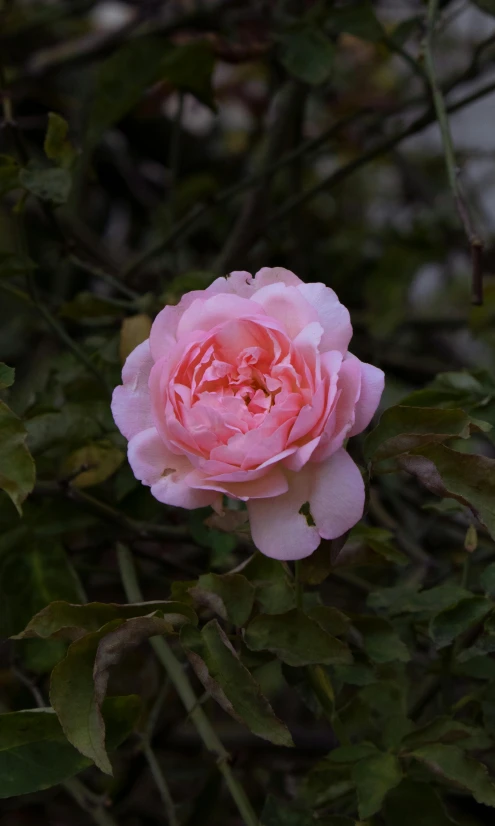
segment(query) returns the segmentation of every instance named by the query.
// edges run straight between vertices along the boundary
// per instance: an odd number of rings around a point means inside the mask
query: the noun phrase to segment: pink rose
[[[177,306],[166,306],[155,319],[149,338],[129,355],[122,372],[123,385],[114,389],[112,411],[119,430],[129,440],[128,456],[133,472],[160,502],[190,509],[211,505],[221,511],[223,494],[247,502],[253,540],[263,554],[283,560],[305,558],[317,548],[322,538],[337,538],[358,522],[363,513],[365,493],[361,473],[343,447],[345,439],[364,430],[375,412],[384,387],[384,372],[355,358],[347,349],[352,335],[349,313],[331,289],[320,283],[306,284],[284,268],[262,268],[254,278],[247,272],[234,272],[227,278],[219,278],[204,291],[188,292]],[[308,503],[312,519],[300,511]]]

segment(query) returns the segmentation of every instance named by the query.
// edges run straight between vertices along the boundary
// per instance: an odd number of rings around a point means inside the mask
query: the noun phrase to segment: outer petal
[[[245,481],[231,481],[230,477],[211,479],[200,471],[192,471],[187,478],[188,483],[195,488],[206,490],[222,492],[232,497],[245,501],[252,499],[276,498],[287,491],[288,483],[285,475],[277,465],[266,469],[262,476],[257,476],[255,471],[250,478],[246,473]]]
[[[128,447],[128,459],[135,476],[146,485],[150,486],[152,495],[159,501],[171,505],[191,509],[206,506],[213,503],[218,498],[218,494],[211,491],[202,491],[193,489],[185,482],[185,477],[191,470],[191,465],[185,457],[176,455],[167,450],[156,429],[152,427],[139,433],[130,440]]]
[[[150,352],[149,339],[139,345],[130,353],[124,365],[122,373],[123,385],[118,386],[114,389],[111,406],[113,416],[117,426],[126,439],[130,439],[139,432],[152,426],[151,402],[148,386],[149,375],[153,364]]]
[[[310,498],[311,474],[304,468],[299,474],[289,474],[289,491],[279,496],[268,499],[252,499],[248,503],[251,531],[254,542],[261,552],[270,557],[282,560],[300,559],[310,555],[320,545],[320,536],[317,529],[308,525],[305,516],[299,512],[301,508]]]
[[[247,299],[233,294],[219,294],[211,297],[196,299],[182,315],[177,328],[177,334],[179,338],[185,334],[198,331],[207,331],[219,325],[235,319],[248,318],[255,316],[260,316],[266,318],[266,314],[262,307]]]
[[[296,287],[304,283],[292,272],[282,267],[264,267],[257,272],[255,276],[253,285],[257,290],[268,285],[278,283],[282,283],[288,286],[294,286]]]
[[[338,398],[326,425],[319,445],[313,456],[314,461],[323,461],[335,453],[341,448],[355,421],[355,408],[361,389],[361,372],[359,360],[349,353],[342,363],[339,373],[337,386]]]
[[[252,300],[264,308],[267,314],[280,322],[291,339],[295,339],[298,334],[313,322],[318,322],[318,314],[315,308],[302,298],[298,290],[294,287],[287,287],[284,283],[278,282],[263,287],[254,294]],[[320,342],[318,338],[316,345]]]
[[[311,493],[309,498],[310,510],[320,536],[326,539],[333,539],[342,535],[359,521],[363,514],[365,499],[365,492],[364,483],[359,469],[344,449],[340,449],[327,460],[317,464],[309,465],[312,480]]]
[[[335,291],[321,283],[313,283],[307,284],[301,283],[298,290],[304,297],[318,312],[319,320],[324,329],[324,333],[320,343],[320,352],[325,352],[329,350],[338,350],[344,354],[347,350],[350,341],[352,337],[352,329],[349,312],[339,301]]]
[[[370,422],[378,407],[384,387],[385,377],[383,371],[367,363],[361,362],[361,392],[355,410],[355,421],[353,426],[349,433],[350,436],[354,436],[364,430]]]

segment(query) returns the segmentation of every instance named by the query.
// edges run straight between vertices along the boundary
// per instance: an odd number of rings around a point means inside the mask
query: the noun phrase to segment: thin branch
[[[164,776],[157,758],[149,741],[144,741],[143,746],[143,752],[147,761],[154,780],[163,802],[167,818],[168,826],[179,826],[179,822],[175,810],[175,806],[168,785]]]
[[[256,238],[263,221],[267,196],[267,190],[272,174],[270,170],[283,148],[294,111],[299,107],[306,93],[306,88],[300,83],[290,80],[280,93],[281,101],[273,125],[268,134],[261,179],[259,183],[245,202],[235,225],[229,235],[226,243],[219,255],[213,267],[214,271],[228,272],[237,265],[240,259]]]
[[[26,275],[26,281],[29,295],[33,303],[48,325],[59,339],[64,343],[73,354],[94,376],[104,387],[109,394],[111,392],[105,379],[95,366],[91,360],[72,338],[54,316],[46,305],[42,301],[39,296],[33,274],[29,269]]]
[[[111,286],[132,301],[135,301],[140,298],[140,294],[130,288],[119,279],[110,273],[88,262],[73,254],[69,258],[70,262],[76,267],[105,282]]]
[[[101,802],[97,802],[90,790],[85,787],[82,782],[75,777],[64,782],[63,786],[78,804],[92,819],[97,826],[118,826],[118,824],[106,809],[102,806]]]
[[[246,826],[259,826],[259,821],[242,787],[232,771],[229,761],[229,756],[211,724],[202,707],[198,704],[196,696],[182,666],[175,656],[171,648],[163,637],[155,637],[150,640],[157,657],[163,666],[176,690],[184,706],[208,751],[215,757],[218,767],[224,778],[231,795]],[[131,602],[142,601],[142,596],[132,555],[127,547],[120,545],[118,549],[118,558],[122,581],[127,598]]]
[[[435,121],[435,110],[429,109],[403,129],[364,152],[359,156],[304,191],[299,195],[289,200],[276,211],[272,215],[265,223],[266,228],[283,219],[295,209],[309,201],[322,192],[330,189],[350,177],[353,173],[367,164],[388,152],[405,139],[416,134]],[[495,91],[495,81],[492,81],[479,89],[469,94],[447,107],[449,113],[455,112],[485,96]]]
[[[179,526],[173,526],[157,525],[132,519],[109,504],[98,499],[73,485],[62,482],[38,482],[35,487],[34,494],[45,496],[61,496],[69,499],[81,505],[87,510],[120,527],[130,533],[145,538],[185,540],[189,535],[185,529]]]
[[[476,304],[483,304],[482,277],[482,255],[483,243],[473,226],[468,206],[463,195],[459,179],[459,173],[444,98],[436,77],[433,55],[433,44],[434,30],[438,12],[438,0],[429,0],[427,16],[427,29],[424,41],[424,54],[425,66],[431,88],[433,102],[442,138],[447,174],[455,205],[471,249],[472,267],[472,302]]]

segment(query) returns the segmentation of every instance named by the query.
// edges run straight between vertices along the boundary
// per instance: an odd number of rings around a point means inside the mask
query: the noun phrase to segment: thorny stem
[[[442,139],[447,174],[455,205],[462,225],[470,245],[472,262],[472,303],[478,305],[483,304],[482,265],[482,257],[483,243],[473,227],[469,210],[463,195],[459,179],[459,173],[444,98],[436,77],[433,56],[433,36],[438,13],[438,0],[429,0],[427,15],[427,28],[424,40],[424,58],[426,71],[430,84],[435,111]]]
[[[189,716],[196,728],[207,750],[215,757],[219,770],[222,774],[232,797],[246,826],[259,826],[259,821],[247,797],[243,788],[233,773],[229,761],[229,756],[217,735],[203,709],[199,704],[188,678],[169,645],[163,637],[151,638],[151,644],[157,657],[165,669],[181,700]],[[127,598],[131,602],[139,602],[143,599],[132,554],[126,546],[118,545],[118,560],[123,585]]]

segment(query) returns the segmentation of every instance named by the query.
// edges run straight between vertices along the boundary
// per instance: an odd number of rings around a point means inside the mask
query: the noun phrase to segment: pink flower
[[[333,539],[348,531],[362,516],[365,494],[361,473],[344,448],[344,440],[367,427],[379,403],[384,383],[383,371],[360,361],[347,351],[352,331],[348,312],[331,289],[320,283],[306,284],[284,268],[262,268],[254,278],[248,272],[234,272],[227,278],[218,278],[207,290],[187,293],[177,306],[166,306],[155,319],[149,338],[129,355],[122,372],[123,385],[113,391],[112,411],[118,428],[129,441],[128,456],[133,472],[160,502],[190,509],[210,505],[221,511],[223,494],[247,502],[253,540],[262,553],[284,561],[309,556],[324,538]],[[300,511],[309,502],[310,520]]]

